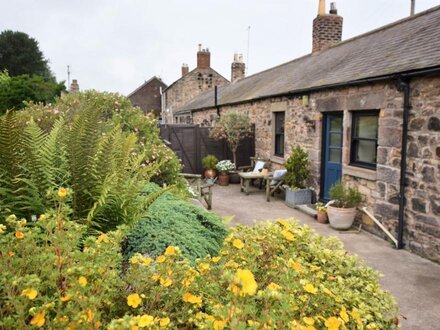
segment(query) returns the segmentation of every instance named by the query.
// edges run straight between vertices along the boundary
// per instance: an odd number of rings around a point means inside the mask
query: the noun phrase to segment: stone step
[[[296,205],[295,208],[296,209],[306,214],[315,218],[316,218],[317,214],[317,212],[314,204],[307,204],[303,205]]]

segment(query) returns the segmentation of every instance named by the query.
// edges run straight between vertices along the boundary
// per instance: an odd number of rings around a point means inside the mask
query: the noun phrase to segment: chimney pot
[[[326,12],[325,7],[326,9],[326,4],[325,0],[319,0],[318,16],[324,16]]]
[[[338,15],[337,14],[336,2],[332,2],[330,5],[330,14],[334,15]]]

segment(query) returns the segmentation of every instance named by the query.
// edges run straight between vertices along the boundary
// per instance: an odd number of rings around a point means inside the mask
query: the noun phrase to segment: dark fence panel
[[[200,127],[197,125],[160,125],[161,138],[169,142],[169,146],[178,156],[182,161],[184,173],[201,174],[203,171],[202,158],[209,154],[213,154],[220,160],[228,159],[232,160],[232,153],[225,141],[220,141],[209,138],[209,134],[210,128],[206,127]],[[243,140],[237,151],[237,166],[241,166],[250,165],[250,157],[255,156],[255,141],[254,135]]]

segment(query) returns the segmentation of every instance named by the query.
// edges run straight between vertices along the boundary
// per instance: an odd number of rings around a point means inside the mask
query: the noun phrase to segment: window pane
[[[284,125],[285,113],[283,112],[276,112],[274,113],[275,119],[274,117],[275,127],[275,149],[274,151],[275,155],[279,156],[283,156],[284,154]]]
[[[376,162],[376,142],[374,141],[368,141],[360,140],[355,143],[355,161],[357,161],[375,164]]]
[[[342,155],[341,149],[330,149],[329,160],[329,161],[339,163],[341,163],[341,153]]]
[[[335,117],[330,119],[330,131],[335,132],[341,132],[342,130],[342,118],[340,117]]]
[[[284,135],[276,135],[275,138],[275,154],[280,156],[284,155]]]
[[[330,145],[332,146],[341,147],[342,145],[342,135],[337,133],[330,133]]]
[[[355,122],[356,128],[356,137],[363,138],[377,139],[378,125],[378,117],[376,116],[363,116],[359,114],[357,117],[356,124]]]

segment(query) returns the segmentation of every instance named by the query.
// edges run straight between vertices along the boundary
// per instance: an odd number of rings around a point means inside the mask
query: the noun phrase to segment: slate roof
[[[342,42],[319,53],[310,54],[248,77],[232,84],[218,88],[218,105],[238,103],[272,96],[305,91],[370,78],[440,66],[440,5],[414,16],[404,19],[370,32]],[[206,108],[214,107],[214,91],[209,91],[200,95],[175,112],[184,112]]]
[[[156,76],[153,76],[153,77],[146,81],[132,92],[128,95],[126,96],[129,97],[133,95],[145,86],[152,82],[152,81],[157,80],[161,82],[164,86],[166,89],[167,87],[167,86],[162,80],[162,79]]]

